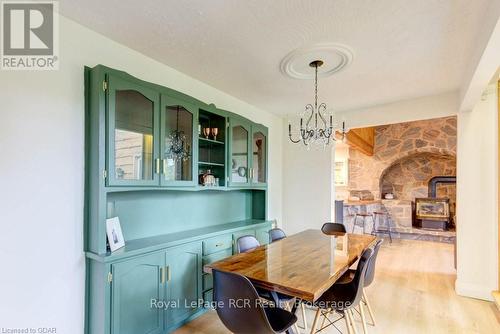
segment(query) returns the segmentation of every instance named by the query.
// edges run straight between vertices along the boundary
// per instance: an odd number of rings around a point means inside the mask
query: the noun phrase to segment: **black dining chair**
[[[250,235],[246,235],[246,236],[239,237],[237,240],[237,252],[240,253],[245,253],[260,246],[259,242],[254,236]]]
[[[266,307],[260,302],[258,294],[255,288],[247,278],[238,274],[213,270],[214,288],[214,300],[216,307],[216,311],[220,319],[227,329],[233,333],[240,333],[244,334],[253,333],[271,334],[288,332],[297,320],[296,316],[290,312],[280,308]]]
[[[349,282],[340,282],[336,283],[323,294],[314,304],[317,308],[313,324],[311,330],[311,334],[317,333],[316,329],[317,323],[321,313],[324,317],[323,322],[321,326],[320,331],[330,325],[335,325],[327,316],[332,312],[336,312],[340,314],[344,317],[347,329],[349,334],[357,333],[354,322],[354,318],[353,309],[360,304],[362,297],[365,278],[368,267],[368,263],[373,253],[371,248],[364,250],[360,258],[354,277]],[[324,325],[327,320],[330,323],[325,327]]]
[[[321,229],[322,232],[327,235],[332,235],[338,233],[346,233],[346,229],[344,225],[339,223],[336,223],[328,222],[324,224],[323,225]]]
[[[274,228],[269,231],[269,233],[270,243],[286,238],[286,234],[285,233],[282,229],[278,228]]]
[[[373,249],[373,254],[369,261],[368,266],[365,277],[362,298],[360,305],[360,310],[363,306],[366,306],[372,322],[372,326],[375,326],[375,320],[372,309],[370,305],[366,295],[365,288],[372,284],[375,274],[375,268],[377,256],[380,248],[384,240],[378,240]],[[363,323],[363,327],[366,334],[366,319],[362,319]],[[359,311],[363,314],[361,310]]]
[[[364,333],[368,332],[367,331],[366,326],[367,322],[364,313],[361,309],[365,305],[371,318],[371,325],[375,327],[375,320],[371,306],[366,295],[365,288],[372,284],[374,279],[375,273],[376,260],[381,246],[384,240],[378,240],[373,248],[373,253],[367,265],[367,268],[365,276],[361,302],[360,302],[359,306],[360,310],[359,312],[362,317],[362,322]],[[349,269],[339,280],[345,282],[352,280],[355,274],[356,270]]]

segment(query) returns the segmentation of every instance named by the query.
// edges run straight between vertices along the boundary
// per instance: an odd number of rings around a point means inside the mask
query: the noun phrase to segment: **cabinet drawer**
[[[231,248],[225,250],[209,255],[203,257],[203,265],[209,264],[216,261],[223,259],[227,257],[232,256],[232,252]]]
[[[221,236],[217,236],[203,241],[203,255],[209,255],[223,250],[230,249],[232,246],[232,239],[231,235],[225,235]]]
[[[213,275],[209,274],[204,274],[203,277],[203,290],[208,290],[213,288]]]

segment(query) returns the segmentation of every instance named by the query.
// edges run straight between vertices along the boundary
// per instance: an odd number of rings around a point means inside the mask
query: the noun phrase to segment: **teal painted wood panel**
[[[202,264],[203,266],[207,264],[215,262],[231,256],[233,254],[232,249],[227,249],[222,251],[208,255],[203,257]]]
[[[130,192],[108,194],[108,217],[119,216],[124,236],[126,241],[194,229],[235,221],[251,219],[252,210],[251,206],[252,200],[252,192],[243,190],[232,192]]]
[[[152,90],[140,85],[134,80],[128,80],[109,74],[106,79],[108,83],[107,96],[107,150],[106,155],[108,178],[108,185],[135,186],[159,185],[159,135],[160,124],[159,105],[160,95],[158,91]],[[143,152],[137,156],[134,147],[141,146]],[[118,105],[121,105],[122,116],[117,115]],[[117,148],[122,152],[120,156],[116,156]],[[118,138],[117,133],[123,133]]]
[[[86,303],[85,308],[86,312],[85,333],[88,334],[98,333],[109,334],[111,328],[110,318],[111,286],[107,281],[108,274],[111,269],[111,265],[94,261],[90,259],[86,259]]]
[[[164,299],[164,286],[161,282],[161,268],[163,268],[165,261],[165,252],[146,255],[115,264],[112,267],[113,274],[111,312],[112,334],[151,334],[162,333],[164,326],[164,309],[151,307],[151,299],[155,299],[160,301]]]
[[[253,190],[252,193],[252,199],[251,216],[256,219],[260,219],[264,220],[266,219],[267,205],[267,191],[263,190]]]
[[[205,291],[203,294],[203,300],[207,303],[212,303],[213,301],[213,289],[212,289]]]
[[[87,204],[86,208],[88,220],[86,230],[86,250],[92,251],[101,254],[105,252],[106,246],[104,221],[106,212],[106,199],[104,194],[104,190],[106,186],[106,181],[103,177],[103,172],[106,168],[106,129],[105,94],[102,89],[95,89],[105,81],[105,74],[100,68],[93,69],[85,68],[86,87],[88,86],[87,100],[85,102],[87,112],[85,116],[86,129],[87,131],[85,140],[86,146],[85,177],[86,175],[85,190]]]
[[[259,242],[261,245],[268,244],[269,242],[269,234],[270,226],[265,226],[267,227],[257,229],[256,232],[256,237]]]
[[[213,275],[209,274],[203,274],[203,289],[204,291],[209,290],[213,288]]]
[[[182,246],[167,250],[166,255],[166,260],[168,271],[167,294],[170,301],[177,303],[177,307],[171,308],[167,311],[166,326],[168,328],[176,326],[194,314],[198,309],[198,303],[201,296],[202,287],[201,286],[201,242],[195,242]]]

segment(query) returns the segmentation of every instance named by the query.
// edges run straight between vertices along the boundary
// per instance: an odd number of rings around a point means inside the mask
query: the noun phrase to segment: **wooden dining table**
[[[213,269],[221,271],[237,273],[246,277],[257,287],[295,297],[308,302],[314,302],[339,279],[360,256],[364,250],[375,243],[377,237],[370,235],[348,234],[348,250],[346,255],[332,254],[332,248],[333,236],[325,235],[319,230],[310,229],[269,244],[258,247],[246,253],[241,253],[204,266],[205,273],[211,273]]]

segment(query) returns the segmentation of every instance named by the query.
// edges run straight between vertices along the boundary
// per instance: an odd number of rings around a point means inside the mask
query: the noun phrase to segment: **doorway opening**
[[[365,233],[370,233],[380,225],[385,229],[390,228],[392,238],[420,240],[449,243],[455,243],[456,231],[456,189],[457,116],[401,123],[351,130],[348,134],[345,142],[336,146],[335,155],[336,220],[342,219],[348,230],[353,230],[364,224]]]

